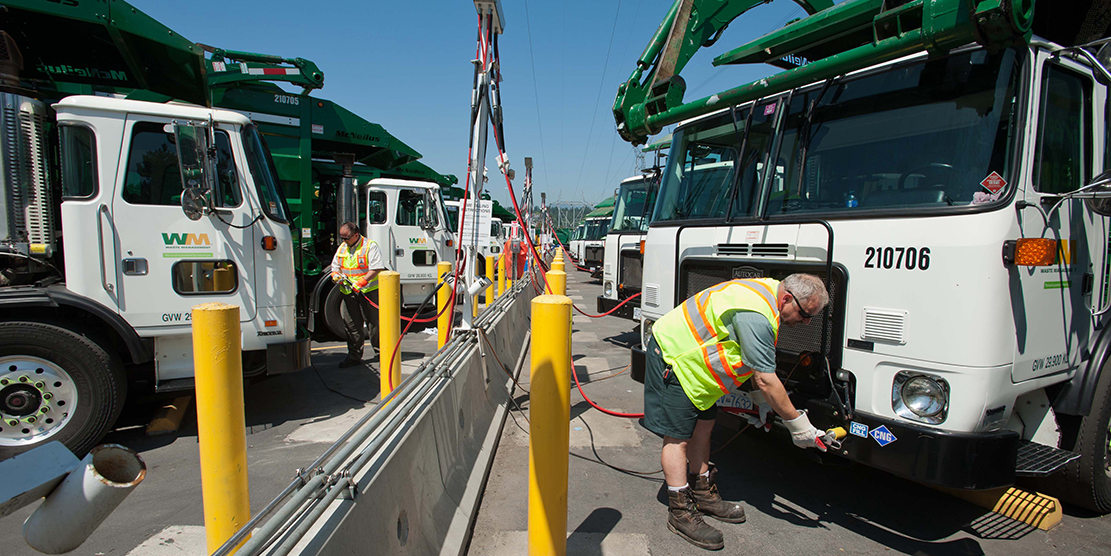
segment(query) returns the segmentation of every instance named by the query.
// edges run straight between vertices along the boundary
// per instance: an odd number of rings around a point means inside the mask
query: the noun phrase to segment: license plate
[[[642,319],[642,311],[640,307],[634,307],[633,310],[633,319],[638,321]]]
[[[756,412],[756,407],[747,392],[739,391],[723,396],[717,400],[716,404],[720,407],[729,408],[745,411]]]

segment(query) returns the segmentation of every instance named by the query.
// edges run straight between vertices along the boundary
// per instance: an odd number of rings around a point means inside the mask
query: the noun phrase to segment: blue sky
[[[457,175],[463,183],[466,170],[471,89],[478,20],[472,0],[349,1],[227,0],[130,0],[134,5],[192,41],[232,49],[308,58],[325,72],[325,87],[312,94],[337,102],[389,131],[423,154],[422,161],[442,173]],[[505,30],[500,39],[507,152],[519,176],[513,186],[519,189],[523,181],[525,156],[533,157],[535,190],[547,192],[548,200],[596,203],[614,190],[620,180],[636,172],[634,149],[618,137],[610,110],[619,84],[629,78],[641,53],[673,0],[503,0]],[[775,69],[765,65],[713,68],[711,59],[805,14],[794,2],[778,0],[758,7],[733,22],[718,43],[697,53],[682,74],[688,86],[685,101],[697,99],[771,74]],[[487,165],[491,172],[489,192],[504,204],[508,198],[504,181],[496,170],[492,136]]]

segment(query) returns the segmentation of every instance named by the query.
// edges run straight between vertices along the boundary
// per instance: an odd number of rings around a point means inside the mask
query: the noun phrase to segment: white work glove
[[[755,413],[745,413],[744,416],[752,426],[765,430],[765,432],[771,431],[772,418],[774,411],[766,401],[762,393],[758,391],[749,392],[749,398],[752,402]]]
[[[791,433],[793,443],[798,447],[804,449],[813,447],[818,449],[823,452],[827,450],[826,445],[820,440],[824,433],[814,427],[810,422],[805,412],[799,410],[799,416],[794,419],[783,421]]]

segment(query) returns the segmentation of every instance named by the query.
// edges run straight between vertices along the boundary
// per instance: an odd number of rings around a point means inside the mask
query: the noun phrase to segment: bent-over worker
[[[729,524],[746,521],[741,504],[722,500],[715,483],[716,470],[709,462],[710,438],[716,415],[716,401],[751,377],[768,404],[785,422],[796,446],[824,448],[817,440],[823,433],[811,425],[805,413],[795,409],[776,373],[776,344],[780,325],[792,326],[808,322],[828,304],[828,295],[820,278],[807,274],[792,274],[781,282],[773,279],[739,279],[718,284],[693,296],[655,322],[647,345],[645,387],[645,427],[664,437],[661,460],[669,495],[668,528],[696,546],[714,550],[724,548],[723,534],[703,520],[704,514]]]
[[[364,323],[370,323],[373,314],[367,296],[377,302],[378,273],[386,268],[377,244],[361,235],[357,226],[352,222],[345,222],[340,228],[339,238],[341,242],[332,261],[332,279],[343,294],[340,312],[346,329],[348,354],[345,360],[338,365],[342,368],[354,366],[362,363],[365,338]]]

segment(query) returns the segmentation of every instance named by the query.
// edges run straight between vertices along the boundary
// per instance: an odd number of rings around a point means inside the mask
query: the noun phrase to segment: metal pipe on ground
[[[24,523],[23,534],[27,543],[37,551],[49,554],[61,554],[77,549],[104,520],[130,493],[145,477],[147,467],[139,455],[126,447],[115,444],[105,444],[93,448],[79,467],[68,474]]]

